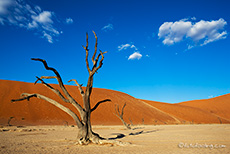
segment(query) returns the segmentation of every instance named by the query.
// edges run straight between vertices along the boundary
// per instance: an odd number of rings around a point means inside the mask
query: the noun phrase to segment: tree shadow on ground
[[[132,130],[140,129],[144,129],[146,127],[134,127],[136,128],[132,128]]]
[[[120,139],[125,137],[127,135],[125,135],[121,133],[114,133],[111,135],[116,135],[116,137],[108,138],[110,140]]]
[[[119,139],[130,136],[137,136],[138,135],[151,133],[159,131],[159,129],[155,129],[157,130],[144,131],[144,130],[136,132],[133,132],[126,135],[121,133],[114,133],[111,135],[116,135],[116,137],[112,137],[107,139],[110,140],[114,140]]]

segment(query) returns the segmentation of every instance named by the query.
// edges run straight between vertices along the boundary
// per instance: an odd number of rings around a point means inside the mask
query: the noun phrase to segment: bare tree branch
[[[59,85],[61,89],[64,93],[66,97],[67,97],[71,104],[73,104],[77,110],[81,113],[83,112],[83,108],[80,106],[81,105],[77,103],[68,92],[65,87],[64,85],[61,77],[57,70],[51,67],[49,67],[46,61],[42,59],[38,58],[31,58],[31,60],[39,61],[43,63],[43,64],[46,69],[46,70],[50,70],[54,72],[56,76],[56,78],[58,81]],[[50,78],[55,78],[53,77],[47,77]]]
[[[22,98],[16,99],[12,99],[11,102],[21,101],[25,100],[29,101],[31,99],[29,98],[36,97],[36,94],[32,94],[30,95]],[[21,94],[22,97],[25,93],[22,93],[24,94]]]
[[[103,54],[107,52],[104,52],[100,51],[100,52],[96,58],[95,60],[95,58],[97,50],[97,36],[95,32],[93,30],[93,32],[95,36],[96,41],[95,45],[95,49],[94,53],[92,57],[93,65],[92,69],[90,69],[88,59],[88,50],[89,52],[88,45],[88,35],[86,32],[86,47],[83,46],[84,50],[85,48],[86,54],[86,60],[85,58],[87,68],[89,73],[89,76],[85,92],[85,97],[89,97],[92,91],[93,79],[94,74],[101,68],[103,63],[104,57],[104,55]],[[99,63],[99,65],[97,64],[99,60],[100,56],[102,57]],[[89,106],[84,104],[84,108],[86,105],[87,107],[89,110],[90,108],[88,108]],[[88,98],[87,100],[89,100]]]
[[[94,74],[102,67],[104,58],[104,54],[108,52],[106,51],[107,52],[102,52],[100,49],[100,54],[98,54],[97,59],[96,57],[95,63],[92,70],[92,76]],[[101,57],[102,57],[100,61],[98,67],[97,65],[98,61],[101,55]]]
[[[98,39],[96,33],[93,31],[96,41],[95,42],[95,50],[93,55],[92,58],[93,65],[95,65],[96,61],[95,63],[95,57],[97,52],[97,48],[98,42],[97,44]]]
[[[70,101],[64,97],[58,89],[54,89],[53,87],[42,80],[41,78],[45,78],[43,77],[40,78],[36,76],[37,80],[36,79],[35,84],[39,81],[41,81],[43,85],[44,85],[54,92],[55,93],[65,102],[70,103]]]
[[[123,118],[124,110],[124,109],[126,105],[126,103],[125,103],[122,108],[122,113],[121,114]]]
[[[115,104],[115,113],[116,111],[115,115],[119,117],[120,117],[119,105],[117,104]]]
[[[94,64],[92,70],[94,70],[97,66],[98,61],[101,55],[101,50],[100,53],[99,53],[94,61]]]
[[[74,81],[72,82],[76,82],[75,83],[78,87],[81,95],[83,96],[84,94],[84,92],[82,88],[82,84],[79,84],[76,79],[72,79],[67,82],[69,82]]]
[[[107,51],[103,52],[100,50],[101,55],[102,57],[99,63],[99,65],[97,69],[101,68],[103,63],[104,58],[104,54],[108,52]]]
[[[88,51],[89,51],[88,46],[88,33],[86,33],[86,47],[83,46],[83,47],[85,50],[86,54],[86,58],[85,59],[88,72],[91,73],[90,66],[89,68],[88,55],[89,54]]]
[[[43,75],[43,78],[48,78],[48,79],[52,78],[56,78],[58,80],[59,84],[60,87],[67,97],[71,97],[72,98],[68,92],[67,91],[64,85],[61,77],[57,70],[48,66],[47,62],[45,60],[38,58],[31,58],[31,60],[39,61],[42,62],[46,70],[50,70],[54,72],[56,76],[57,77],[44,77]]]
[[[55,76],[41,76],[40,79],[54,79],[54,78],[57,79],[57,77]],[[39,80],[39,79],[37,79],[34,84],[36,84]]]
[[[112,100],[108,99],[105,99],[105,100],[100,101],[91,109],[91,113],[92,112],[97,109],[97,107],[102,103],[104,103]]]
[[[42,99],[52,104],[68,114],[74,119],[76,123],[79,128],[82,127],[82,123],[81,122],[76,114],[66,107],[62,105],[54,100],[47,97],[43,95],[35,93],[34,94],[24,93],[23,92],[22,96],[26,96],[20,99],[14,99],[10,100],[13,102],[20,101],[27,99],[28,100],[33,97],[38,97],[36,98]]]

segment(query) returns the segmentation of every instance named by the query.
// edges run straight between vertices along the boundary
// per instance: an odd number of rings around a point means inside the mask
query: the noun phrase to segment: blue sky
[[[230,91],[230,64],[229,60],[230,56],[229,26],[230,20],[229,0],[190,0],[186,1],[176,0],[155,1],[151,0],[97,0],[82,0],[0,0],[0,36],[1,66],[0,79],[34,82],[36,80],[35,76],[52,75],[52,72],[46,71],[43,67],[41,63],[29,60],[33,57],[46,59],[49,65],[56,68],[60,73],[65,83],[72,78],[77,79],[79,83],[86,85],[88,75],[84,59],[85,57],[85,52],[81,45],[85,45],[85,33],[89,33],[90,52],[93,52],[95,40],[92,30],[96,31],[98,38],[98,48],[103,51],[109,51],[105,56],[104,65],[95,76],[94,87],[104,88],[121,91],[129,94],[137,98],[173,103],[198,99],[205,99],[229,93]]]

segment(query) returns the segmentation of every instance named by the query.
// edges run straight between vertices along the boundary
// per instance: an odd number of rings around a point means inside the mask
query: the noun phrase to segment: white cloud
[[[142,54],[139,53],[141,52],[139,52],[137,47],[133,44],[126,43],[128,44],[123,44],[119,46],[118,47],[119,52],[120,51],[130,49],[134,50],[134,53],[129,56],[128,59],[129,60],[139,59],[138,60],[142,57]],[[149,56],[147,55],[146,55],[147,57]]]
[[[135,49],[137,51],[138,50],[135,45],[131,45],[131,47],[129,48]]]
[[[44,11],[39,14],[35,16],[36,15],[32,15],[32,19],[37,22],[41,24],[45,24],[43,25],[48,24],[52,24],[53,22],[51,18],[52,17],[52,13],[49,11]]]
[[[160,29],[159,27],[159,32],[158,34],[159,38],[164,38],[163,43],[167,45],[171,45],[175,43],[180,42],[185,36],[188,31],[191,27],[192,26],[191,22],[187,21],[179,20],[181,21],[173,22],[167,22],[161,25]]]
[[[139,52],[135,52],[129,56],[128,60],[132,60],[137,59],[139,60],[142,56]]]
[[[227,36],[227,32],[225,31],[221,33],[216,33],[212,35],[212,36],[205,40],[203,44],[200,45],[202,46],[208,44],[208,43],[216,41],[221,39],[225,39]]]
[[[194,46],[192,45],[188,45],[188,50],[192,49]]]
[[[192,17],[191,20],[196,20],[196,17]]]
[[[194,41],[198,41],[204,39],[204,43],[202,44],[206,44],[226,37],[227,32],[225,31],[219,33],[220,29],[221,31],[227,23],[224,19],[221,18],[221,19],[214,21],[215,20],[210,21],[206,21],[202,20],[194,24],[192,28],[188,31],[187,36],[188,37],[192,38]]]
[[[118,50],[121,51],[121,50],[125,50],[130,47],[132,46],[129,44],[123,44],[119,46],[118,45]]]
[[[24,28],[28,30],[32,30],[39,34],[44,38],[46,38],[49,43],[53,43],[53,37],[55,37],[59,36],[61,32],[53,25],[57,22],[58,22],[54,15],[54,13],[49,11],[44,11],[38,6],[33,6],[26,3],[26,1],[22,0],[0,0],[0,24],[3,25],[18,26],[16,27]]]
[[[73,19],[71,18],[66,18],[66,23],[68,24],[72,24],[73,23]]]
[[[0,14],[4,14],[8,12],[8,7],[14,2],[11,0],[0,0]]]
[[[33,21],[32,22],[28,24],[28,29],[31,29],[39,27],[38,26],[37,22]]]
[[[119,51],[128,49],[129,48],[134,49],[136,51],[139,49],[133,44],[126,43],[128,44],[123,44],[119,46],[118,45],[118,49]]]
[[[4,25],[4,19],[0,17],[0,24]]]
[[[113,24],[109,24],[105,26],[100,30],[108,31],[109,30],[113,30]]]
[[[160,26],[158,35],[160,39],[161,38],[167,36],[170,32],[171,27],[173,23],[174,22],[166,22],[164,23]]]
[[[187,19],[183,19],[179,21],[173,22],[166,22],[161,25],[159,29],[159,33],[158,34],[159,38],[163,38],[163,44],[168,45],[172,45],[178,42],[181,42],[182,40],[189,39],[193,41],[193,43],[197,44],[201,46],[221,39],[225,39],[227,36],[227,32],[222,30],[224,29],[224,26],[228,24],[227,23],[224,19],[220,18],[219,20],[206,21],[202,20],[198,22],[187,21],[189,20]],[[195,46],[193,45],[189,45],[187,49],[192,49],[190,48]],[[190,20],[196,20],[195,16]]]
[[[49,43],[53,43],[53,39],[51,35],[47,34],[44,30],[43,33],[43,37],[46,38]]]

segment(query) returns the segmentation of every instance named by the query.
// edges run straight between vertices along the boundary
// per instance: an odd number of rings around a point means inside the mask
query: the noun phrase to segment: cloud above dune
[[[165,22],[159,27],[159,31],[158,34],[159,39],[163,39],[163,44],[168,45],[172,45],[179,42],[183,41],[187,39],[191,41],[193,43],[188,45],[188,49],[191,49],[194,45],[193,44],[197,44],[197,45],[202,46],[207,44],[221,39],[225,39],[227,36],[227,31],[224,30],[224,28],[227,24],[227,23],[224,19],[220,18],[219,20],[213,20],[209,21],[201,20],[199,22],[195,22],[196,18],[194,17],[190,19],[192,20],[187,19],[183,19],[175,22]]]
[[[4,26],[5,25],[15,26],[18,27],[33,31],[36,33],[40,34],[41,38],[45,38],[49,43],[53,43],[53,39],[61,34],[62,32],[55,27],[55,23],[59,22],[56,18],[55,13],[50,11],[46,11],[42,10],[39,6],[36,5],[36,6],[26,3],[26,1],[20,0],[0,0],[0,25]]]

